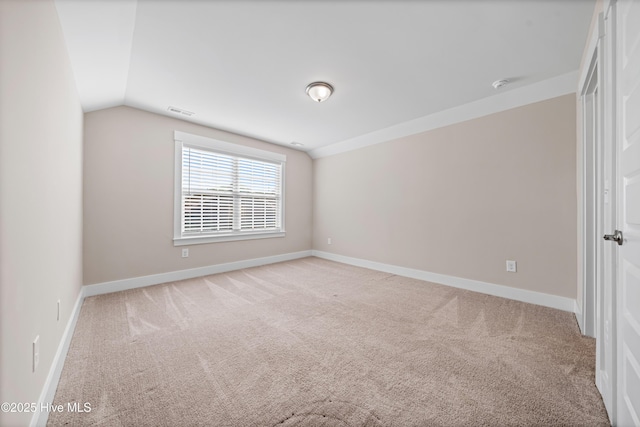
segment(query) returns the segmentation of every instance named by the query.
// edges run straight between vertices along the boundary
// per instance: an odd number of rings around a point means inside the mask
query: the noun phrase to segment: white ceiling
[[[514,82],[499,90],[500,94],[525,88],[578,70],[596,0],[562,0],[316,1],[92,0],[55,0],[83,106],[86,112],[119,105],[130,106],[289,146],[294,141],[304,144],[301,149],[312,152],[377,134],[379,139],[404,123],[416,123],[439,112],[497,95],[490,83],[506,77]],[[307,84],[316,80],[327,81],[335,87],[335,94],[325,103],[314,103],[304,94]],[[167,111],[169,105],[196,113],[190,119]]]

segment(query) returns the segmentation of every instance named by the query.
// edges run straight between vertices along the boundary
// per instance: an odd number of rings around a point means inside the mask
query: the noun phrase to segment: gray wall
[[[572,298],[576,298],[576,112],[575,95],[571,94],[384,143],[320,159],[314,160],[314,249],[363,259]],[[518,273],[505,272],[506,259],[518,261]],[[326,244],[329,237],[334,241],[332,245]]]
[[[79,294],[82,277],[82,115],[67,52],[54,3],[50,0],[28,1],[0,1],[0,237],[0,334],[0,402],[37,402],[71,312]],[[27,425],[32,414],[0,413],[0,425]],[[40,362],[36,373],[32,372],[32,340],[40,335]],[[61,319],[57,321],[57,299],[61,300]]]
[[[312,161],[307,153],[128,107],[116,107],[85,114],[84,189],[84,284],[91,284],[288,253],[311,249],[312,217]],[[174,130],[186,132],[285,154],[287,158],[285,174],[285,215],[286,237],[195,245],[189,246],[190,254],[188,258],[181,258],[181,247],[173,247],[174,159]]]

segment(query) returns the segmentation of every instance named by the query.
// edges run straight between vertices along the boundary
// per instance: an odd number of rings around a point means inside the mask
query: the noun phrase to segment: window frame
[[[174,131],[174,162],[174,233],[173,242],[174,246],[180,246],[209,243],[282,237],[286,236],[285,225],[285,183],[286,155],[210,138],[178,131]],[[279,163],[281,170],[280,196],[279,201],[281,223],[279,230],[259,231],[243,231],[235,230],[225,233],[185,236],[182,232],[183,211],[182,188],[182,166],[183,162],[182,155],[184,145],[217,153],[273,163]]]

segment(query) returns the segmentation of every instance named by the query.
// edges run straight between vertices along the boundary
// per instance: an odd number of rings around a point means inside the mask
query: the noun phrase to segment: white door
[[[616,198],[616,153],[615,122],[612,114],[615,101],[615,89],[613,76],[615,72],[614,55],[615,48],[614,17],[609,9],[600,18],[600,35],[598,45],[598,58],[601,63],[599,85],[602,89],[599,106],[605,114],[597,116],[602,119],[602,133],[598,134],[596,155],[597,163],[596,167],[597,209],[596,216],[597,234],[596,256],[597,260],[596,279],[597,286],[596,323],[596,383],[600,391],[605,405],[612,419],[615,413],[616,366],[615,333],[616,245],[602,239],[603,234],[611,232],[615,227],[617,209]]]
[[[616,425],[621,426],[640,426],[640,0],[619,0],[616,5],[616,35],[617,103],[616,114],[618,127],[617,132],[618,228],[622,233],[622,245],[618,246],[615,242],[607,242],[617,247],[617,326],[617,397]]]
[[[610,414],[613,412],[613,393],[615,370],[614,344],[611,336],[614,319],[614,313],[616,277],[615,262],[616,250],[615,245],[603,240],[601,236],[615,227],[615,203],[613,199],[615,179],[615,141],[613,137],[600,138],[597,148],[597,214],[596,228],[597,232],[596,257],[597,261],[596,276],[596,339],[597,343],[596,352],[596,384],[600,391],[606,407]],[[605,126],[610,125],[606,121]]]

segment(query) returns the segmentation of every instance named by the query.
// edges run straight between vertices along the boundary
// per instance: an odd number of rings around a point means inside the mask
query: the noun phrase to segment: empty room
[[[640,426],[640,0],[88,0],[1,0],[0,11],[0,426],[555,426]]]

